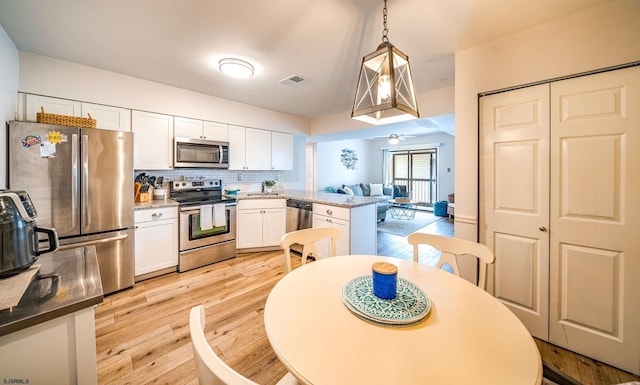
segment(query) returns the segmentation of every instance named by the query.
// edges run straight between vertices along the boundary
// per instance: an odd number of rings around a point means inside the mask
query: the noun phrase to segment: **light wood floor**
[[[192,357],[188,325],[189,311],[192,306],[203,304],[206,310],[206,334],[215,351],[235,370],[261,384],[274,384],[285,374],[285,369],[273,352],[268,342],[263,325],[263,310],[266,299],[271,289],[284,274],[282,252],[265,252],[261,253],[242,254],[235,258],[184,273],[173,273],[137,283],[134,288],[108,296],[96,309],[96,328],[99,384],[197,384]],[[608,385],[640,379],[629,374],[540,341],[536,340],[544,361],[553,364],[586,385]],[[299,258],[294,258],[293,265],[299,265]]]

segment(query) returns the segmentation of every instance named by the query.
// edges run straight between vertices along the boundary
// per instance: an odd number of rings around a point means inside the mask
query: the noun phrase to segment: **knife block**
[[[150,201],[150,194],[149,192],[146,192],[142,193],[138,193],[135,197],[135,202],[146,202]]]

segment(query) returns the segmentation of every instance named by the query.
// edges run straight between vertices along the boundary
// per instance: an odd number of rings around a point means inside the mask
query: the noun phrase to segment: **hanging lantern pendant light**
[[[387,0],[384,0],[383,17],[383,31],[382,42],[378,47],[376,51],[364,57],[361,68],[352,113],[352,118],[376,125],[398,122],[420,117],[418,110],[408,56],[399,50],[390,43],[388,38],[387,15]]]

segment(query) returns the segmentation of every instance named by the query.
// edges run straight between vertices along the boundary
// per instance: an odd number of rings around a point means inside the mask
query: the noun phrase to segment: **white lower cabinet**
[[[336,255],[360,254],[375,255],[377,247],[377,236],[376,205],[373,204],[348,208],[315,203],[313,205],[313,227],[333,227],[339,229],[341,234],[336,244]],[[329,240],[326,239],[319,242],[316,247],[321,257],[328,256],[330,247]],[[352,230],[357,228],[357,233]]]
[[[163,208],[153,208],[138,210],[134,211],[136,229],[135,242],[135,276],[137,277],[151,273],[178,265],[178,207],[165,207]]]
[[[237,220],[236,241],[238,249],[279,246],[281,237],[286,233],[286,199],[242,199],[237,202]]]
[[[0,373],[4,384],[46,384],[57,385],[80,384],[97,384],[97,364],[94,308],[92,306],[10,334],[0,337]]]

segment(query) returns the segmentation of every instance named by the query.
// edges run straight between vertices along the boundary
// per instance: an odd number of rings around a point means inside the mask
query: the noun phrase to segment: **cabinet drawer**
[[[345,220],[350,221],[350,209],[342,207],[313,203],[313,213],[316,214]]]
[[[177,207],[165,207],[161,208],[152,208],[134,211],[134,222],[136,223],[154,221],[170,219],[178,217],[178,211]]]
[[[237,210],[250,209],[257,209],[278,208],[282,208],[286,207],[286,199],[241,199],[237,201]]]

